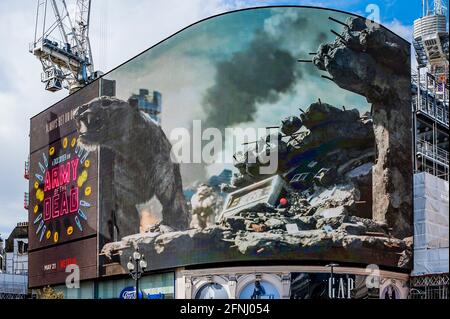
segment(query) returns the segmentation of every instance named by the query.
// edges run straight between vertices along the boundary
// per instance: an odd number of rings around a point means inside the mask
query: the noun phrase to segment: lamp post
[[[147,267],[147,263],[145,259],[145,256],[139,252],[139,248],[137,247],[136,249],[129,258],[127,265],[128,271],[129,269],[130,274],[135,281],[136,291],[135,295],[135,299],[139,299],[139,280]]]
[[[329,295],[331,299],[334,299],[334,293],[333,289],[334,279],[334,267],[338,267],[340,265],[336,263],[331,263],[329,264],[328,264],[324,267],[329,267],[330,269],[330,276],[329,291]]]

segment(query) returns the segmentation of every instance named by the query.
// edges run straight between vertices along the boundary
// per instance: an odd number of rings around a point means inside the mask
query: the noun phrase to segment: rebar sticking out
[[[334,18],[330,17],[328,19],[332,21],[342,25],[346,27],[347,28],[349,28],[349,26],[345,23]]]
[[[330,32],[331,32],[338,37],[346,44],[347,44],[347,41],[342,35],[331,29],[330,28]]]
[[[325,75],[321,75],[321,77],[329,80],[333,81],[335,80],[331,77]]]

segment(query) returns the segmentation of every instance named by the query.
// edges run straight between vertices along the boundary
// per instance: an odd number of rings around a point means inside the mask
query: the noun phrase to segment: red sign
[[[78,211],[79,203],[78,188],[74,185],[69,185],[71,181],[76,183],[77,177],[77,170],[79,159],[75,158],[64,164],[59,165],[53,168],[45,173],[44,192],[54,191],[51,196],[45,196],[44,203],[44,221],[56,218],[71,213],[75,213]]]
[[[89,235],[95,232],[96,220],[95,214],[97,175],[96,167],[97,155],[95,151],[91,152],[78,146],[76,135],[69,135],[32,154],[30,165],[30,184],[31,188],[30,204],[31,228],[30,235],[32,245],[31,249],[72,239],[78,238],[84,235]]]

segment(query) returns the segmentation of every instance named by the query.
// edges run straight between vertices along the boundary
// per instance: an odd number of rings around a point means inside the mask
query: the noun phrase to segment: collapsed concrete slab
[[[410,51],[408,43],[389,31],[375,23],[366,23],[365,19],[354,17],[347,19],[344,29],[334,42],[321,45],[313,59],[313,63],[322,71],[326,71],[331,75],[330,79],[340,87],[346,90],[365,96],[372,105],[372,114],[377,154],[372,176],[374,198],[373,203],[373,215],[376,220],[385,221],[391,226],[394,234],[402,238],[412,235],[412,163],[411,146],[412,140],[410,108],[410,64],[409,59]]]

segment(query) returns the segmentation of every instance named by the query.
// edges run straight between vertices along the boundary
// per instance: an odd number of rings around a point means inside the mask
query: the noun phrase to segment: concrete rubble
[[[377,155],[373,171],[373,189],[377,196],[377,200],[373,202],[373,215],[376,220],[388,222],[396,236],[405,237],[412,235],[412,178],[411,143],[412,139],[410,110],[411,106],[411,95],[405,93],[410,91],[410,47],[407,42],[376,23],[367,23],[366,19],[354,17],[346,20],[344,29],[334,42],[322,44],[313,58],[313,62],[318,69],[330,73],[330,78],[339,87],[366,97],[368,102],[372,104],[373,129],[375,136]]]
[[[372,194],[367,194],[366,188],[370,190],[374,151],[365,147],[368,139],[374,139],[370,129],[371,121],[363,120],[355,110],[345,111],[324,103],[312,103],[301,119],[310,132],[289,142],[290,151],[285,161],[280,164],[279,173],[286,182],[285,196],[288,204],[284,207],[261,204],[254,205],[213,224],[204,225],[181,231],[172,231],[164,225],[156,225],[145,233],[125,237],[120,242],[106,244],[102,251],[106,256],[125,247],[140,247],[146,255],[163,257],[174,252],[193,255],[204,253],[198,251],[198,247],[208,247],[216,251],[220,251],[233,258],[247,258],[251,256],[280,257],[302,254],[302,258],[318,258],[328,255],[330,259],[353,254],[366,254],[368,260],[374,263],[384,263],[389,262],[404,266],[410,263],[410,246],[401,238],[394,237],[386,223],[367,218],[364,209],[370,212],[371,206],[364,203],[370,200]],[[317,173],[324,167],[335,167],[332,178],[325,180],[323,176],[300,185],[290,182],[290,177],[296,174],[289,171],[289,161],[305,154],[305,150],[320,153],[313,159],[318,163],[310,172]],[[333,145],[323,149],[323,142],[331,139],[331,133],[335,136]],[[332,118],[337,123],[333,130],[320,124],[329,122]],[[258,176],[247,174],[248,185],[259,180]],[[341,140],[352,141],[344,145],[338,142]],[[298,162],[298,166],[303,169],[305,163]],[[210,187],[207,195],[212,197]],[[207,186],[201,185],[199,192]],[[230,185],[229,189],[236,189],[234,185]],[[207,206],[211,212],[213,207]]]

